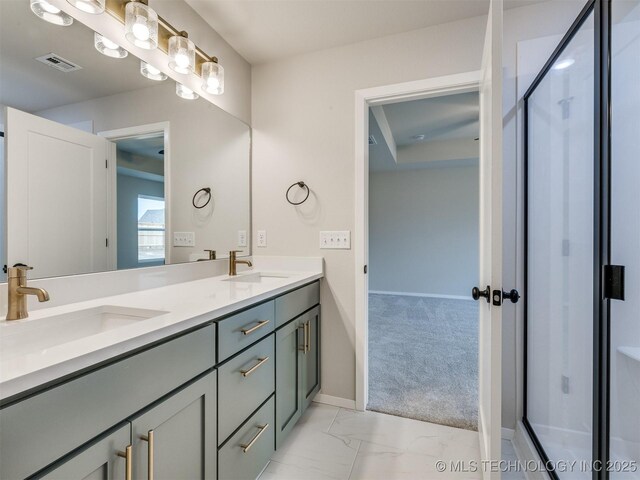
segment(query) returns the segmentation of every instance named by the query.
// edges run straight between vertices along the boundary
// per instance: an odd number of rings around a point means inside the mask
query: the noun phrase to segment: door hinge
[[[368,273],[368,267],[369,266],[365,265],[363,270],[365,275],[366,274]]]
[[[617,265],[604,265],[604,297],[610,299],[625,300],[625,266]]]
[[[105,168],[108,169],[108,159],[105,159]]]

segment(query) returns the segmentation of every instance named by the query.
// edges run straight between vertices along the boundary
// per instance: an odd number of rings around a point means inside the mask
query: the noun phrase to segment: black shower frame
[[[528,129],[529,99],[549,71],[590,15],[594,14],[594,188],[593,319],[593,391],[592,436],[592,480],[608,480],[609,440],[610,345],[610,300],[605,297],[603,268],[610,263],[611,213],[610,209],[611,189],[611,153],[610,149],[611,127],[611,0],[590,0],[585,6],[524,95],[524,300],[523,416],[522,421],[541,459],[551,467],[548,456],[527,417],[527,341],[528,235],[529,228],[528,211],[528,174],[529,160]],[[548,472],[553,479],[560,479],[552,468]]]

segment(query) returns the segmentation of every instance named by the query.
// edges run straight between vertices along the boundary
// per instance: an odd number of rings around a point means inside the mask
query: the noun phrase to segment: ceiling
[[[251,64],[263,63],[298,54],[339,46],[486,14],[488,10],[489,0],[186,0],[223,38]],[[505,8],[511,8],[540,2],[542,0],[505,0]]]
[[[8,105],[31,113],[54,107],[152,86],[154,82],[139,75],[139,60],[132,55],[122,59],[112,59],[101,54],[94,48],[94,32],[77,21],[68,27],[61,27],[46,22],[38,18],[31,12],[28,1],[0,1],[0,104]],[[81,66],[81,70],[65,73],[38,62],[34,58],[53,53]]]
[[[386,171],[428,168],[435,166],[448,166],[477,163],[479,144],[479,96],[477,92],[465,93],[396,103],[370,109],[370,134],[376,143],[369,146],[370,160],[371,171]]]

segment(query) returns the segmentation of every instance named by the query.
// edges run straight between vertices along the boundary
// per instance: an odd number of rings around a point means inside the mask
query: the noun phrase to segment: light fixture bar
[[[168,42],[171,37],[180,34],[182,30],[177,29],[162,17],[158,15],[158,48],[168,55]],[[106,0],[105,11],[124,24],[125,20],[125,10],[126,4],[133,0]],[[195,47],[196,57],[194,73],[200,76],[201,69],[201,65],[206,62],[211,62],[218,63],[218,58],[214,56],[210,56],[196,45]],[[147,5],[149,0],[134,0]]]

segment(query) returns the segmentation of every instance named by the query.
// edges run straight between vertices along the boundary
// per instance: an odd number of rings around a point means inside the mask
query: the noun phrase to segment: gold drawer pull
[[[303,337],[303,342],[301,346],[298,346],[298,350],[304,352],[302,353],[306,353],[306,324],[302,324],[302,325],[297,326],[298,330],[302,329]]]
[[[243,377],[247,377],[250,375],[261,366],[266,363],[269,359],[269,357],[265,357],[263,358],[258,358],[258,363],[249,369],[247,370],[241,370],[240,373],[241,373]]]
[[[251,441],[247,444],[242,444],[239,446],[243,449],[243,453],[247,453],[263,433],[268,429],[269,425],[268,423],[263,426],[259,426],[258,425],[259,431]]]
[[[154,476],[154,431],[149,429],[148,435],[141,435],[141,440],[148,442],[148,480],[153,480]]]
[[[258,321],[257,325],[253,327],[248,329],[242,328],[241,331],[244,335],[248,335],[252,333],[266,325],[271,321],[267,320],[264,320],[262,321]]]
[[[128,445],[125,450],[125,452],[120,451],[116,452],[119,457],[125,458],[125,480],[132,480],[132,446]]]

